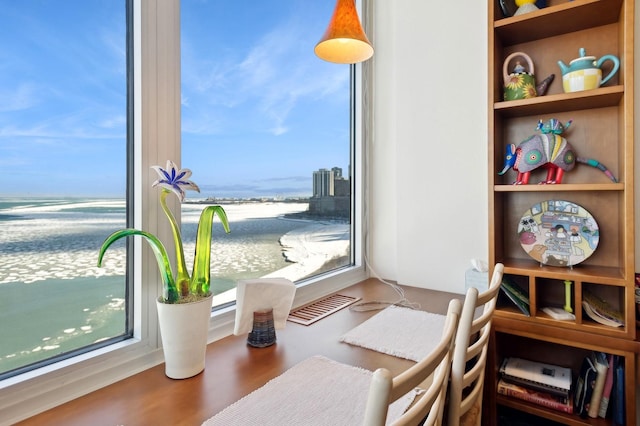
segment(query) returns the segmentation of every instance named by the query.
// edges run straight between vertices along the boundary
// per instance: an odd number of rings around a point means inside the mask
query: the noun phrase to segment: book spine
[[[613,410],[613,424],[617,426],[624,425],[625,423],[625,391],[624,368],[621,359],[618,359],[618,363],[615,368],[614,375],[614,381],[613,402],[614,406]]]
[[[538,382],[506,374],[502,374],[503,381],[513,384],[526,387],[537,391],[547,393],[558,397],[567,398],[569,395],[569,391],[567,390],[548,385]]]
[[[596,379],[596,370],[591,361],[590,357],[588,356],[583,359],[583,361],[580,372],[577,379],[575,393],[575,400],[574,404],[576,413],[583,417],[587,417],[588,405],[590,401],[592,392],[591,391],[591,383]]]
[[[500,380],[498,384],[497,390],[500,394],[526,401],[562,412],[572,414],[573,412],[573,408],[569,398],[566,402],[554,396],[519,386]]]
[[[599,410],[604,388],[608,367],[608,365],[602,361],[600,354],[594,354],[594,363],[597,373],[589,405],[589,408],[587,413],[589,417],[594,418],[598,417]]]
[[[600,406],[598,414],[598,417],[606,418],[608,410],[611,394],[613,386],[613,379],[616,357],[613,355],[609,354],[608,359],[608,368],[601,401],[600,402]]]

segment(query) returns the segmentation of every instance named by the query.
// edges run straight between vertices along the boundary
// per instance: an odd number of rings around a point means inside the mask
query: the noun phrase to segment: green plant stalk
[[[186,266],[180,230],[178,226],[175,218],[171,211],[166,204],[167,195],[172,192],[163,188],[161,192],[160,201],[162,208],[169,220],[172,230],[176,254],[176,263],[177,273],[175,281],[178,290],[182,296],[187,296],[189,293],[189,288],[190,278]]]
[[[213,220],[216,214],[218,215],[226,233],[231,232],[226,214],[224,210],[221,206],[208,206],[202,212],[199,221],[195,249],[195,255],[191,280],[189,289],[189,293],[204,296],[210,295],[210,267],[212,231]]]
[[[158,173],[160,178],[152,184],[153,187],[160,186],[161,190],[160,197],[160,204],[170,224],[174,240],[177,273],[174,277],[165,246],[156,236],[147,232],[129,228],[115,232],[104,241],[99,253],[98,268],[102,263],[103,257],[107,249],[112,243],[121,238],[133,235],[139,235],[146,239],[154,251],[163,282],[163,293],[161,303],[177,303],[183,300],[190,301],[192,296],[206,297],[211,294],[210,286],[211,232],[215,215],[218,215],[226,232],[231,232],[225,210],[220,206],[209,206],[204,208],[201,214],[197,232],[194,263],[191,278],[187,270],[184,254],[184,249],[180,229],[174,215],[167,205],[166,200],[169,193],[174,192],[180,201],[184,201],[184,190],[191,190],[200,191],[196,184],[187,179],[192,175],[189,169],[177,169],[176,165],[169,159],[166,170],[159,166],[151,167]]]
[[[149,233],[135,229],[128,228],[114,232],[110,236],[106,238],[101,247],[99,254],[97,266],[101,268],[104,255],[110,245],[119,239],[134,235],[138,235],[145,238],[153,250],[157,261],[163,284],[163,298],[165,303],[175,303],[179,298],[179,294],[173,277],[172,270],[165,247],[155,236]]]

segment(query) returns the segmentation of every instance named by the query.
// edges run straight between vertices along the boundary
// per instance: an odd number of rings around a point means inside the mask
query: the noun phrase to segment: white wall
[[[487,4],[476,0],[435,2],[420,0],[374,1],[374,28],[372,36],[374,47],[374,132],[371,146],[369,260],[378,276],[404,284],[460,293],[465,291],[464,275],[472,258],[488,260],[487,212]]]
[[[471,258],[488,259],[487,231],[487,92],[487,4],[476,0],[437,3],[420,0],[373,1],[374,27],[372,37],[374,44],[374,136],[371,148],[369,262],[381,277],[415,286],[464,293],[464,272]],[[635,173],[636,212],[640,212],[640,173]],[[640,249],[636,249],[636,271],[640,271]],[[640,124],[640,107],[635,107],[635,122]],[[640,149],[635,149],[635,164],[640,166]],[[636,43],[634,59],[638,62],[640,43]],[[635,20],[640,23],[640,7],[635,7]],[[635,226],[635,241],[640,240],[640,226]],[[640,67],[636,63],[634,76],[640,81]],[[640,106],[640,90],[635,91],[635,103]],[[640,31],[636,25],[636,41]]]

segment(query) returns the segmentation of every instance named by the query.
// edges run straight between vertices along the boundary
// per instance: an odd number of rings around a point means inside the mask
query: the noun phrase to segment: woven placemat
[[[350,426],[362,424],[371,378],[372,372],[364,369],[340,363],[322,356],[314,356],[299,363],[258,389],[204,422],[202,426],[284,426],[288,425],[305,426]],[[411,392],[391,405],[388,416],[389,423],[398,418],[412,402],[415,397],[415,392]]]
[[[446,317],[447,316],[409,308],[395,306],[391,305],[340,337],[340,341],[390,355],[414,361],[418,361],[426,357],[440,341]]]

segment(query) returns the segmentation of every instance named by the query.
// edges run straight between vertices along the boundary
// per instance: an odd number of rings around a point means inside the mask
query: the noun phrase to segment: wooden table
[[[285,329],[277,331],[277,344],[266,348],[254,348],[246,345],[246,336],[230,336],[210,344],[207,349],[206,367],[203,373],[187,380],[171,380],[164,375],[164,364],[160,365],[23,421],[19,425],[110,425],[198,425],[237,400],[263,385],[297,363],[313,355],[323,355],[340,362],[373,370],[379,367],[389,368],[394,375],[408,368],[413,362],[339,342],[339,337],[379,311],[355,312],[345,308],[309,326],[288,322]],[[421,305],[421,309],[445,315],[449,300],[456,298],[463,299],[462,295],[408,287],[404,287],[406,298]],[[390,287],[374,279],[369,279],[343,290],[339,294],[361,297],[365,300],[397,301],[398,295]]]

